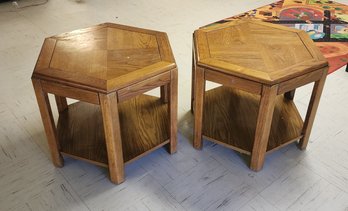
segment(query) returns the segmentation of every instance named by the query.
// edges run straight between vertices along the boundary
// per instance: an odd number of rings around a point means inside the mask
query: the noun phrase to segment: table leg
[[[202,147],[202,130],[203,114],[204,94],[205,90],[204,69],[202,68],[197,67],[195,71],[195,75],[194,94],[194,137],[193,144],[194,148],[199,149],[203,148]]]
[[[194,93],[195,89],[194,91],[195,81],[195,61],[194,48],[192,51],[192,73],[191,78],[192,76],[191,83],[191,113],[194,113],[194,95],[195,91]]]
[[[319,80],[315,82],[312,93],[305,120],[303,127],[302,132],[303,137],[301,139],[299,143],[299,148],[302,150],[306,149],[311,131],[314,121],[316,113],[319,103],[322,92],[325,82],[327,74],[326,70],[323,74],[324,76]]]
[[[294,98],[295,93],[296,89],[295,89],[293,90],[292,90],[288,92],[284,93],[285,98],[290,99],[288,100],[293,100]]]
[[[170,81],[168,93],[169,97],[169,103],[168,107],[170,123],[169,125],[170,137],[170,142],[168,146],[168,150],[170,154],[172,154],[176,152],[177,142],[177,102],[178,82],[178,76],[177,69],[175,69],[171,71],[171,81]]]
[[[275,104],[276,97],[277,95],[278,85],[276,85],[271,87],[267,86],[263,86],[259,109],[255,134],[255,138],[251,156],[250,168],[255,171],[258,171],[262,169],[267,148],[270,131],[272,120]]]
[[[118,109],[117,94],[115,92],[108,94],[99,94],[100,104],[103,120],[105,136],[106,145],[108,158],[108,165],[110,173],[110,180],[114,183],[119,184],[124,181],[124,165],[122,147],[121,135]]]
[[[57,106],[59,113],[60,113],[67,109],[68,107],[67,101],[65,97],[60,97],[62,96],[55,95],[55,98]]]
[[[64,163],[63,159],[59,151],[59,142],[57,137],[57,133],[51,108],[48,96],[48,94],[42,90],[42,88],[40,80],[36,79],[32,79],[33,86],[35,91],[36,97],[41,115],[42,120],[47,138],[53,164],[57,167],[61,167],[65,164]]]
[[[168,100],[169,89],[167,84],[160,87],[160,93],[161,99],[163,103],[168,103],[169,98]]]

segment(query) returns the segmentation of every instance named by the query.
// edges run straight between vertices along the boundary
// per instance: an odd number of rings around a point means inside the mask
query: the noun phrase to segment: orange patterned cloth
[[[237,15],[233,16],[205,26],[204,28],[238,19],[247,18],[258,19],[264,21],[304,30],[306,31],[319,48],[323,54],[328,59],[329,65],[329,74],[340,68],[348,63],[348,6],[333,1],[325,0],[283,0]]]

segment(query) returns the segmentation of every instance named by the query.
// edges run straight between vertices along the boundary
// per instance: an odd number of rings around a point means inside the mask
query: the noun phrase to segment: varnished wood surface
[[[134,72],[141,73],[142,77],[149,77],[171,69],[176,67],[175,62],[166,33],[109,23],[107,23],[84,29],[78,30],[47,38],[44,43],[32,77],[41,78],[48,76],[59,82],[72,82],[98,89],[104,92],[110,92],[130,83],[138,82],[139,77],[134,78]]]
[[[140,156],[144,153],[159,145],[162,145],[169,142],[169,122],[167,112],[167,104],[162,104],[160,98],[145,95],[141,95],[137,97],[119,104],[119,115],[121,132],[123,155],[124,162],[126,163]],[[58,136],[61,141],[61,151],[67,154],[72,154],[75,158],[80,157],[86,160],[91,160],[102,166],[106,166],[108,162],[106,153],[105,138],[102,118],[99,106],[81,102],[70,104],[68,110],[60,115],[58,123]]]
[[[0,164],[0,210],[111,210],[211,210],[215,209],[228,210],[303,210],[307,211],[320,209],[332,211],[345,210],[348,206],[348,161],[347,145],[348,129],[347,125],[348,85],[348,78],[344,68],[328,76],[321,99],[309,141],[308,152],[301,152],[293,144],[268,155],[262,172],[254,173],[247,168],[240,156],[227,148],[207,142],[203,151],[197,151],[191,146],[192,128],[192,117],[189,113],[190,89],[189,77],[191,53],[189,47],[192,43],[192,32],[195,28],[224,17],[244,12],[246,8],[254,8],[276,1],[274,0],[246,1],[223,0],[219,1],[162,1],[154,0],[125,2],[111,0],[99,1],[69,1],[49,0],[47,4],[40,6],[18,9],[14,12],[0,12],[1,33],[0,54],[1,71],[0,136],[1,143]],[[53,168],[41,119],[31,82],[27,79],[32,70],[32,62],[36,60],[39,53],[43,35],[60,33],[77,27],[96,23],[105,18],[166,31],[175,50],[176,61],[180,64],[179,72],[178,137],[178,152],[172,157],[164,150],[160,149],[136,162],[129,163],[126,168],[126,182],[119,186],[111,184],[105,170],[88,163],[67,158],[63,169]],[[305,113],[311,93],[311,86],[306,86],[296,90],[295,102],[301,114]],[[15,11],[11,4],[1,3],[1,10]],[[54,117],[56,113],[54,99],[50,98]],[[192,5],[199,7],[199,11],[191,11]],[[18,1],[19,5],[29,3],[34,1]],[[340,0],[341,3],[348,4],[348,0]]]
[[[299,144],[300,149],[304,150],[307,146],[311,132],[314,121],[319,104],[319,103],[324,86],[326,79],[328,68],[322,70],[323,77],[319,80],[316,81],[313,88],[307,112],[305,119],[304,126],[302,131],[303,137],[300,141]]]
[[[250,169],[257,171],[261,170],[264,162],[265,154],[304,137],[300,143],[305,143],[310,132],[318,101],[311,100],[305,123],[304,124],[292,100],[295,89],[312,82],[317,81],[323,77],[323,72],[328,66],[327,62],[313,43],[306,34],[299,30],[252,20],[236,20],[228,23],[196,30],[194,34],[194,61],[192,74],[194,83],[191,102],[194,106],[195,123],[194,128],[194,147],[198,148],[202,146],[202,135],[210,140],[243,153],[251,155]],[[204,85],[206,81],[216,82],[230,88],[219,88],[209,91],[204,96]],[[320,95],[321,89],[314,88],[313,96]],[[239,91],[230,91],[234,89]]]
[[[129,99],[133,97],[141,94],[153,89],[157,87],[163,86],[169,83],[171,75],[170,71],[163,73],[140,82],[126,87],[117,91],[117,94],[119,102]],[[163,92],[164,98],[168,98],[168,93],[164,94]]]
[[[124,165],[121,134],[118,106],[117,92],[115,92],[108,94],[99,94],[100,104],[100,108],[102,116],[103,122],[105,139],[107,154],[108,164],[110,176],[110,180],[114,183],[119,184],[124,181]]]
[[[278,94],[282,94],[286,92],[290,91],[294,89],[310,83],[318,80],[322,78],[323,76],[323,74],[327,68],[322,68],[307,74],[294,78],[279,84]]]
[[[59,112],[61,112],[68,108],[67,100],[66,97],[62,97],[57,95],[55,95],[55,99],[58,111]]]
[[[43,91],[42,85],[40,80],[34,79],[32,81],[35,93],[41,116],[42,121],[45,131],[49,148],[53,164],[57,167],[62,167],[64,164],[64,162],[61,155],[59,151],[59,139],[57,136],[57,134],[50,104],[49,100],[48,95],[47,93]]]
[[[173,154],[176,150],[177,134],[177,70],[173,54],[166,33],[111,23],[106,23],[65,33],[47,38],[43,45],[32,76],[33,81],[41,81],[43,94],[51,93],[55,95],[58,110],[60,114],[58,124],[58,135],[61,140],[60,149],[63,154],[100,165],[109,167],[111,181],[118,184],[124,181],[124,164],[169,143],[169,152]],[[161,95],[162,99],[157,102],[149,102],[156,100],[149,97],[136,97],[142,93],[161,86]],[[66,97],[82,101],[71,106],[67,106]],[[57,142],[52,136],[50,142]],[[100,107],[93,106],[86,103],[99,105]],[[55,155],[54,162],[59,162]]]
[[[265,158],[265,153],[267,149],[268,145],[271,126],[273,118],[273,115],[275,108],[276,99],[277,95],[278,85],[269,86],[263,85],[262,89],[262,93],[260,99],[258,109],[258,113],[255,131],[255,136],[251,155],[250,168],[255,171],[258,171],[262,169]],[[279,116],[281,117],[275,116],[275,119],[283,119],[283,121],[288,121],[288,117],[281,115]],[[285,129],[280,129],[282,130],[277,130],[277,133],[285,133],[289,132]],[[278,120],[275,124],[279,124]],[[281,144],[281,138],[279,141]],[[289,142],[290,140],[285,139]]]
[[[253,81],[242,79],[238,77],[233,76],[208,69],[209,70],[205,70],[205,80],[206,80],[218,83],[223,85],[228,86],[235,88],[255,94],[261,94],[262,86],[262,84]]]
[[[90,75],[94,77],[109,79],[120,76],[149,65],[160,61],[156,36],[127,30],[123,30],[111,27],[106,27],[100,29],[87,32],[72,36],[67,35],[62,38],[56,37],[57,41],[50,65],[49,67],[70,72],[72,71]]]
[[[250,155],[252,151],[254,142],[257,117],[258,113],[260,97],[255,95],[234,89],[225,87],[218,87],[205,93],[204,111],[203,118],[203,135],[212,141],[217,140],[238,151]],[[301,131],[303,124],[303,122],[293,102],[281,96],[277,96],[271,127],[267,149],[269,151],[283,145],[301,138]]]
[[[202,131],[203,129],[202,122],[204,126],[204,124],[203,115],[205,90],[204,69],[199,67],[198,67],[193,71],[195,80],[194,81],[194,111],[194,116],[195,114],[194,121],[193,142],[193,147],[197,149],[201,149],[202,147]]]
[[[237,20],[231,22],[207,29],[200,29],[195,31],[195,38],[197,57],[198,59],[197,64],[203,67],[210,68],[229,74],[272,85],[304,74],[320,68],[328,66],[327,62],[320,53],[314,43],[309,40],[308,36],[300,31],[302,30],[291,29],[287,27],[256,21]]]
[[[59,83],[49,82],[50,81],[41,80],[43,90],[48,93],[49,93],[60,96],[68,97],[74,99],[83,101],[95,104],[99,104],[99,98],[98,93],[78,88],[64,85]],[[57,102],[61,101],[60,100],[59,98]]]
[[[166,96],[167,95],[169,99],[168,108],[169,123],[168,127],[170,138],[170,142],[168,145],[167,149],[170,154],[176,153],[177,149],[177,144],[178,140],[177,139],[178,127],[177,123],[178,103],[178,71],[177,69],[173,69],[170,73],[171,80],[169,86],[162,92],[167,92]],[[161,98],[161,102],[166,101],[163,96],[162,94]]]

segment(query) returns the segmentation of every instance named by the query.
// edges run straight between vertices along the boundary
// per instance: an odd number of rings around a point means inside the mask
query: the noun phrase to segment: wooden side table
[[[300,149],[306,148],[328,70],[327,62],[305,32],[298,30],[259,21],[239,20],[206,29],[197,30],[194,34],[192,104],[194,111],[194,148],[202,148],[202,137],[237,151],[251,156],[250,169],[257,171],[263,167],[265,154],[298,140]],[[293,101],[295,89],[314,81],[314,86],[304,123],[299,114]],[[211,81],[224,85],[205,92],[205,81]]]
[[[124,181],[124,165],[166,144],[170,153],[176,152],[177,134],[177,69],[167,36],[165,33],[109,23],[96,26],[46,38],[32,76],[32,80],[41,115],[48,141],[52,159],[55,166],[59,167],[63,166],[62,154],[86,161],[109,168],[111,181],[118,184]],[[54,94],[59,112],[57,127],[55,125],[48,97],[48,93]],[[161,97],[159,98],[142,94],[157,87],[161,89]],[[66,98],[71,98],[79,100],[79,102],[68,105]]]

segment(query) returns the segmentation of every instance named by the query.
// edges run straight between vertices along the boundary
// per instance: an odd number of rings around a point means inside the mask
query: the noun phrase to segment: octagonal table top
[[[123,87],[128,84],[136,82],[176,67],[175,62],[166,33],[110,23],[105,23],[99,25],[66,33],[46,38],[43,45],[32,76],[65,83],[78,84],[100,90],[105,92],[109,92]]]
[[[293,78],[307,73],[328,66],[327,62],[313,42],[304,31],[277,25],[254,20],[236,20],[231,22],[214,27],[204,28],[195,31],[195,38],[196,58],[198,65],[211,68],[225,73],[268,84],[273,84]]]

